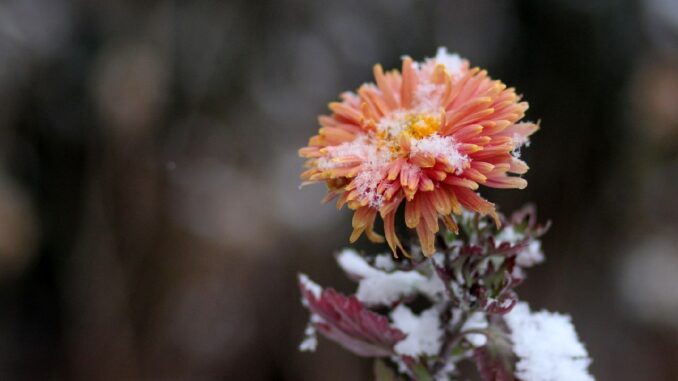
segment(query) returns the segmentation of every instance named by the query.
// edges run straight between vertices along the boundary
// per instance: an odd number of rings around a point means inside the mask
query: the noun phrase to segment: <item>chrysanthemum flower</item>
[[[404,56],[401,73],[396,70],[385,73],[379,64],[374,67],[375,83],[364,83],[356,93],[346,92],[341,95],[341,101],[330,103],[331,116],[321,116],[319,134],[311,138],[307,147],[300,149],[300,155],[308,159],[302,178],[305,182],[325,182],[329,188],[326,200],[338,197],[337,207],[347,204],[354,211],[351,243],[364,232],[371,241],[383,242],[383,237],[372,230],[378,212],[382,216],[387,243],[396,255],[398,249],[406,253],[395,233],[395,215],[400,205],[404,203],[406,226],[417,231],[424,255],[435,253],[434,240],[441,219],[449,230],[456,232],[458,228],[452,214],[461,215],[462,208],[485,215],[492,215],[498,223],[494,204],[482,198],[476,191],[480,185],[496,188],[525,188],[526,180],[509,174],[524,174],[529,168],[518,156],[520,147],[530,142],[527,138],[539,128],[536,124],[527,122],[519,123],[528,107],[515,92],[500,81],[490,79],[485,70],[470,67],[467,61],[441,47],[435,56],[420,63]]]

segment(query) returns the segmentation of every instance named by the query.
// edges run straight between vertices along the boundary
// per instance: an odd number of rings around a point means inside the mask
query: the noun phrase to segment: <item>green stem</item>
[[[433,379],[427,368],[422,364],[418,363],[418,364],[412,366],[411,369],[413,373],[416,380],[417,381],[433,381]]]

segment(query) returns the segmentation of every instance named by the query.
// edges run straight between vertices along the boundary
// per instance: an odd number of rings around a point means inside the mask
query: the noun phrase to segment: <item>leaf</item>
[[[405,355],[400,357],[401,361],[408,367],[412,374],[414,381],[433,381],[433,378],[430,373],[427,367],[423,364],[415,357]]]
[[[512,348],[512,344],[508,335],[508,328],[500,317],[491,315],[489,318],[488,337],[487,345],[475,349],[473,354],[477,369],[483,381],[514,381],[515,379],[513,372],[516,359]]]
[[[354,296],[345,296],[332,289],[320,290],[312,289],[307,282],[301,281],[299,282],[304,304],[313,313],[311,323],[318,332],[352,352],[358,355],[368,357],[384,357],[394,354],[393,348],[396,344],[407,336],[398,329],[391,326],[387,318],[368,309]]]
[[[510,369],[510,365],[507,367],[507,359],[503,358],[497,353],[493,353],[485,346],[474,349],[474,359],[479,373],[483,381],[514,381],[515,379]]]
[[[433,381],[433,379],[427,368],[423,365],[421,364],[417,364],[413,366],[412,365],[411,369],[414,375],[415,380],[418,381]]]

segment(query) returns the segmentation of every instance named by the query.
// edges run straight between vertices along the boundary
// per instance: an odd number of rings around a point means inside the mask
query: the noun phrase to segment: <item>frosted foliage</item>
[[[436,62],[444,65],[449,74],[455,78],[459,78],[461,75],[464,61],[458,54],[454,53],[450,54],[445,47],[439,47],[436,54],[435,58]]]
[[[370,266],[360,254],[355,250],[351,248],[344,248],[337,256],[337,260],[340,267],[347,273],[361,278],[365,278],[377,276],[382,273],[382,272]]]
[[[381,270],[386,271],[393,271],[395,268],[395,263],[391,254],[380,254],[375,257],[375,267]]]
[[[527,247],[520,251],[516,257],[516,263],[522,267],[530,267],[543,262],[545,258],[541,248],[541,242],[538,240],[534,240],[529,243]],[[524,239],[524,235],[516,231],[513,226],[507,226],[501,230],[501,232],[495,237],[497,242],[508,242],[512,244],[515,244]]]
[[[521,250],[516,257],[516,263],[520,266],[525,267],[529,267],[544,261],[544,255],[541,249],[541,241],[535,240],[531,241],[525,249]]]
[[[299,276],[299,280],[305,289],[308,289],[313,294],[315,298],[320,298],[322,291],[322,287],[317,284],[308,278],[308,276],[304,274],[300,274]]]
[[[315,351],[317,346],[317,334],[313,324],[314,323],[324,321],[321,317],[313,313],[307,326],[304,333],[304,338],[299,347],[299,351]],[[322,287],[315,283],[305,274],[299,274],[298,278],[303,288],[311,292],[316,299],[321,298],[322,292]],[[302,297],[302,303],[304,306],[308,306],[306,299]]]
[[[417,289],[417,285],[425,281],[420,274],[412,273],[395,273],[393,274],[385,274],[361,280],[358,288],[357,295],[358,299],[369,305],[391,305],[404,297],[415,293]]]
[[[442,158],[450,165],[456,169],[456,173],[459,175],[468,164],[469,158],[458,150],[458,144],[453,137],[446,136],[444,137],[437,134],[432,135],[419,140],[412,139],[411,144],[411,156],[419,154],[427,154],[437,158]]]
[[[516,231],[513,226],[509,225],[502,229],[495,237],[497,241],[506,242],[510,242],[508,243],[514,244],[523,239],[524,235]]]
[[[476,312],[471,314],[467,320],[462,327],[462,332],[469,330],[480,330],[488,328],[488,323],[484,313]],[[486,336],[484,334],[476,333],[470,333],[465,336],[468,341],[473,345],[477,347],[480,347],[486,344],[487,340]]]
[[[424,311],[418,316],[413,313],[409,308],[403,305],[399,305],[391,314],[394,326],[404,332],[407,336],[404,340],[400,341],[394,348],[398,354],[414,356],[423,355],[437,355],[441,345],[442,331],[439,320],[439,313],[435,307]]]
[[[521,380],[528,381],[591,381],[595,379],[589,374],[587,369],[591,361],[585,348],[578,338],[569,316],[545,311],[531,313],[527,304],[523,302],[517,304],[511,312],[503,317],[510,328],[514,352],[519,359],[516,365],[516,374]]]
[[[450,375],[457,371],[455,364],[452,362],[447,362],[441,370],[436,373],[434,377],[434,381],[451,381],[453,380]]]
[[[307,351],[312,352],[316,350],[318,344],[317,339],[316,330],[310,322],[306,328],[304,333],[305,337],[303,341],[300,343],[299,348],[300,351]]]
[[[417,271],[401,271],[385,272],[371,266],[355,251],[350,249],[346,249],[337,256],[338,263],[344,271],[360,278],[358,289],[356,295],[359,300],[368,305],[390,305],[405,297],[418,293],[423,294],[434,300],[442,295],[444,288],[442,281],[430,271],[430,275],[425,275]],[[431,266],[427,261],[426,266]]]

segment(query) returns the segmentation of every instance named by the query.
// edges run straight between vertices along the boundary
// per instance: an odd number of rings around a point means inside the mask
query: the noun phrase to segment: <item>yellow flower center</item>
[[[440,129],[440,119],[437,117],[430,114],[411,114],[407,116],[407,127],[403,130],[402,134],[419,140],[431,135]]]
[[[394,157],[399,156],[404,154],[401,148],[402,139],[411,140],[409,139],[420,140],[429,136],[437,132],[441,126],[441,121],[439,116],[428,113],[403,113],[391,116],[380,124],[376,135],[377,141],[377,146],[381,149],[387,149]]]

